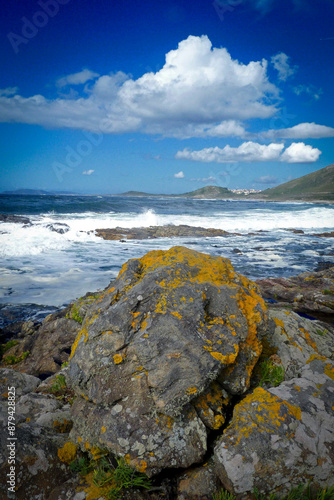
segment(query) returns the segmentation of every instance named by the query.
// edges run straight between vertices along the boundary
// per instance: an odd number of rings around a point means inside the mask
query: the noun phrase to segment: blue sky
[[[182,193],[210,184],[235,188],[264,189],[317,170],[334,162],[334,128],[333,118],[334,86],[334,3],[330,0],[205,0],[92,2],[88,0],[18,0],[2,4],[1,26],[0,121],[1,174],[0,191],[24,188],[91,193],[120,193],[131,189],[157,193]]]

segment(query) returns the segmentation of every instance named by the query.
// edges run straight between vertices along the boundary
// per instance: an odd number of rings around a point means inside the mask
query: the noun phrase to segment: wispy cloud
[[[0,89],[0,96],[12,96],[16,94],[17,94],[18,90],[19,90],[18,87],[8,87],[4,89]]]
[[[61,78],[56,81],[56,85],[61,88],[62,87],[70,85],[77,85],[84,84],[88,81],[92,80],[100,76],[99,74],[94,72],[87,69],[85,69],[80,72],[75,73],[65,76]]]
[[[303,143],[294,143],[283,152],[284,148],[284,144],[273,143],[268,145],[263,145],[249,141],[242,144],[238,147],[231,147],[228,145],[223,148],[215,147],[207,148],[197,151],[192,151],[186,148],[182,151],[176,153],[175,158],[185,160],[209,163],[248,162],[264,162],[281,161],[289,163],[311,163],[317,161],[322,151],[318,149]]]
[[[86,170],[82,172],[83,175],[87,175],[89,176],[95,172],[95,170],[91,169],[89,170],[86,171]]]
[[[271,184],[275,184],[279,182],[277,177],[276,177],[269,175],[264,175],[266,176],[262,176],[257,179],[254,180],[255,183],[262,184],[266,184],[264,185]]]
[[[285,54],[286,53],[281,52],[271,58],[271,62],[276,70],[278,71],[278,75],[280,80],[285,81],[296,72],[297,68],[297,66],[291,66],[289,61],[290,57]]]
[[[317,89],[314,85],[302,85],[302,84],[293,88],[294,93],[297,95],[305,94],[309,95],[314,99],[318,101],[323,93],[323,91],[321,88]]]
[[[334,128],[313,123],[302,123],[292,127],[288,128],[272,130],[263,133],[262,137],[273,139],[316,139],[334,137]]]
[[[41,94],[26,98],[18,95],[13,98],[9,96],[0,97],[0,120],[4,122],[14,122],[36,124],[47,127],[72,128],[107,133],[139,132],[174,137],[198,137],[213,136],[217,137],[240,136],[244,134],[243,120],[255,118],[265,119],[272,117],[276,113],[279,92],[276,86],[270,82],[267,73],[267,60],[251,61],[247,64],[234,60],[225,48],[213,48],[207,36],[190,36],[181,42],[177,48],[167,53],[165,63],[161,71],[146,73],[136,80],[121,72],[111,75],[100,76],[96,73],[87,69],[63,77],[57,81],[58,88],[65,88],[69,92],[72,84],[76,86],[97,78],[87,89],[83,89],[80,96],[71,98],[69,93],[65,98],[47,99]]]
[[[194,178],[190,179],[190,181],[195,182],[199,182],[205,184],[217,184],[218,182],[217,178],[212,176],[208,176],[210,177],[198,178]]]
[[[181,171],[179,172],[174,174],[174,177],[177,178],[184,178],[185,176],[183,171]]]

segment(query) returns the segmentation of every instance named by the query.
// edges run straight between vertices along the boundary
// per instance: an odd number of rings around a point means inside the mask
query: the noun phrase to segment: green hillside
[[[191,192],[185,193],[179,196],[192,198],[196,198],[200,199],[202,198],[211,199],[222,199],[231,198],[237,196],[233,192],[228,189],[224,187],[212,186],[206,186]]]
[[[238,197],[233,192],[226,188],[215,186],[207,186],[193,191],[178,195],[176,194],[165,195],[161,194],[151,194],[143,192],[135,191],[130,191],[121,194],[121,196],[142,197],[179,197],[185,198],[208,199],[225,199],[234,197]]]
[[[280,185],[274,188],[264,190],[260,194],[255,196],[257,199],[280,200],[313,201],[334,201],[334,163],[320,170]]]

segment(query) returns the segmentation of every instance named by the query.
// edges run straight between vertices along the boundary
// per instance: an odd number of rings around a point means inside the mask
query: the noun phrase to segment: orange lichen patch
[[[90,452],[92,456],[93,460],[97,460],[103,456],[105,456],[108,452],[99,448],[95,446],[93,446],[92,448],[91,446]]]
[[[214,424],[213,422],[212,427],[214,430],[218,430],[225,422],[225,417],[222,415],[215,415],[214,418]]]
[[[0,395],[6,398],[8,398],[8,392],[4,392],[6,393],[3,393]]]
[[[26,420],[26,422],[30,422],[31,418],[29,417],[27,417]]]
[[[210,352],[214,349],[210,346],[204,345],[203,348],[205,350]]]
[[[175,311],[173,312],[171,312],[171,314],[181,320],[182,318],[182,316],[179,312]]]
[[[155,420],[156,422],[164,431],[171,432],[174,424],[174,418],[167,416],[163,414],[158,414],[158,416]]]
[[[301,387],[297,385],[292,386],[294,387],[294,389],[300,392],[301,391]]]
[[[94,472],[90,472],[89,474],[85,476],[85,481],[87,486],[81,489],[88,495],[84,498],[87,500],[96,500],[102,498],[108,498],[108,494],[109,494],[112,488],[116,486],[116,483],[112,477],[111,472],[108,478],[108,482],[103,486],[97,486],[94,481]]]
[[[280,328],[284,329],[284,324],[283,320],[279,320],[278,318],[273,318],[276,325],[282,327]]]
[[[222,353],[218,352],[210,352],[211,356],[222,363],[225,364],[230,365],[228,364],[233,364],[239,352],[239,347],[236,343],[234,346],[235,350],[235,352],[227,355],[223,355]]]
[[[333,380],[334,380],[334,366],[332,364],[328,363],[326,363],[325,368],[325,374]]]
[[[181,357],[181,353],[179,352],[172,352],[174,353],[169,353],[168,352],[167,357],[170,359],[174,358],[177,359]]]
[[[141,328],[142,330],[146,329],[148,324],[146,320],[146,319],[142,321],[141,324]]]
[[[115,364],[119,364],[122,363],[123,359],[124,359],[122,355],[118,354],[116,354],[113,356],[113,360]]]
[[[86,440],[84,447],[85,445],[85,449],[88,450],[90,449],[90,445]]]
[[[308,345],[310,345],[318,354],[318,351],[316,343],[312,340],[308,331],[303,328],[299,328],[299,329],[304,335],[306,341]]]
[[[72,428],[72,422],[65,419],[62,420],[64,421],[60,422],[57,420],[54,421],[53,424],[54,429],[59,433],[69,433]]]
[[[77,445],[71,442],[67,442],[62,448],[58,449],[58,456],[61,461],[68,464],[74,460],[75,460],[77,452]]]
[[[197,393],[197,388],[195,387],[189,387],[186,391],[187,396],[188,395],[195,394]]]
[[[259,387],[254,390],[253,393],[245,397],[234,409],[234,413],[233,420],[230,426],[237,430],[236,445],[242,439],[249,436],[256,430],[262,432],[271,433],[275,434],[279,428],[286,419],[288,415],[299,420],[301,419],[301,411],[299,407],[294,406],[263,389]]]
[[[325,362],[327,358],[319,354],[315,354],[310,356],[306,363],[307,364],[311,363],[314,360],[320,360],[324,362]]]
[[[106,432],[106,429],[103,425],[101,428],[101,432],[102,434]]]

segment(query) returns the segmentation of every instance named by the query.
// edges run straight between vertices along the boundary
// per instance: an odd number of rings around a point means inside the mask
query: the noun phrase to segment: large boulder
[[[234,409],[232,422],[224,432],[215,449],[216,471],[224,487],[239,498],[250,498],[255,487],[264,495],[276,492],[285,496],[291,488],[312,480],[313,486],[321,488],[334,485],[334,422],[333,405],[334,383],[334,362],[319,355],[311,358],[302,371],[300,376],[269,390],[259,387],[241,401]]]
[[[133,466],[151,476],[164,468],[187,467],[202,460],[206,452],[209,429],[217,429],[224,423],[231,396],[243,394],[249,388],[252,371],[262,351],[262,340],[267,330],[265,305],[255,284],[235,272],[228,260],[203,254],[181,247],[175,247],[167,251],[153,251],[139,259],[131,260],[123,266],[117,279],[88,309],[80,332],[73,346],[69,367],[69,381],[77,396],[72,409],[73,427],[70,438],[85,450],[103,449],[126,459]]]

